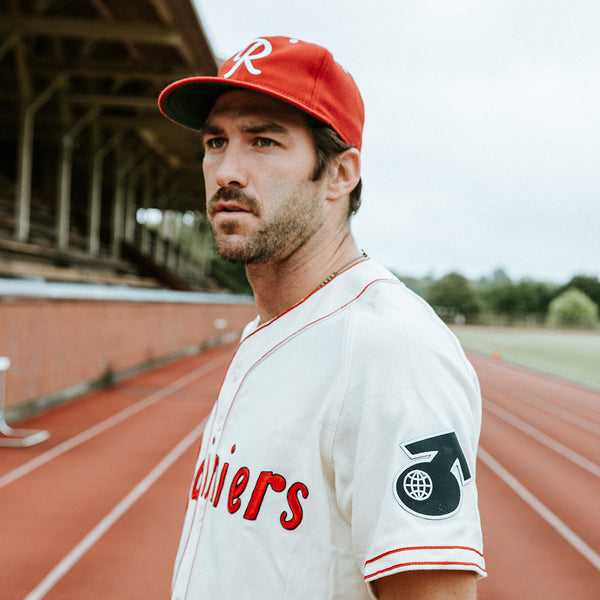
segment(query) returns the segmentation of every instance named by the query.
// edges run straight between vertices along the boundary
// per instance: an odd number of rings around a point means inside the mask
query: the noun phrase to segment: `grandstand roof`
[[[68,132],[83,131],[95,120],[96,143],[104,143],[116,135],[120,136],[129,155],[147,156],[181,193],[169,194],[168,208],[182,210],[203,208],[204,200],[200,162],[200,146],[196,135],[167,121],[157,110],[157,97],[161,89],[175,79],[197,74],[215,75],[217,64],[198,15],[191,0],[0,0],[0,140],[18,139],[19,113],[28,108],[36,109],[35,126],[36,140],[48,140],[51,148]],[[87,152],[85,144],[81,144],[81,153]]]

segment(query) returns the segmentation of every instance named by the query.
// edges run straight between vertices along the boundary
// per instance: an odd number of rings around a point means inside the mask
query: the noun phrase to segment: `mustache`
[[[259,210],[259,205],[256,198],[243,192],[243,191],[236,188],[219,188],[210,199],[208,203],[208,214],[213,216],[216,204],[221,201],[233,201],[244,209],[254,214],[258,214]]]

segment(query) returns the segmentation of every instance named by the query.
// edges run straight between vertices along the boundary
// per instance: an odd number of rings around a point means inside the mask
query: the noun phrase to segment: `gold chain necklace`
[[[330,281],[342,271],[347,268],[360,259],[367,256],[366,252],[363,250],[359,256],[354,258],[329,275],[325,280],[318,285],[316,289],[318,290]]]

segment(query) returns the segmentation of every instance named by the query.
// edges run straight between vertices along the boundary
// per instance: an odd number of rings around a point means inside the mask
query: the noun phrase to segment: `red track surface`
[[[170,579],[202,424],[212,405],[233,349],[228,345],[176,362],[44,414],[22,426],[51,430],[51,440],[27,449],[0,448],[0,598],[7,600],[106,598],[112,600],[155,600],[169,598]],[[480,585],[480,600],[524,598],[531,600],[598,599],[600,587],[600,521],[597,508],[600,491],[600,394],[477,356],[471,357],[480,377],[484,399],[484,418],[478,474],[488,576]]]

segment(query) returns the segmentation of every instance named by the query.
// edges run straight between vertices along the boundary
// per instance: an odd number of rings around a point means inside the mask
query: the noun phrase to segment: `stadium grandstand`
[[[196,74],[215,74],[218,65],[192,0],[0,0],[0,337],[0,355],[10,359],[5,402],[7,418],[12,421],[102,383],[236,334],[252,313],[251,299],[235,295],[211,269],[213,250],[205,217],[200,145],[196,135],[167,121],[157,110],[157,95],[172,80]]]

